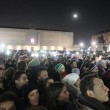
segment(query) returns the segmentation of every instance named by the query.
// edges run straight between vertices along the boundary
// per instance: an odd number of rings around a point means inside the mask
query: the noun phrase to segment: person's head
[[[48,88],[53,82],[54,84],[54,79],[49,77],[45,79],[45,88]]]
[[[49,63],[49,60],[47,59],[46,59],[42,62],[46,65],[50,64]]]
[[[34,58],[29,62],[28,67],[32,67],[40,65],[40,62],[38,58]]]
[[[29,80],[28,79],[25,71],[16,71],[18,72],[14,73],[13,77],[13,81],[18,89],[20,89],[25,85],[27,84]]]
[[[104,60],[100,60],[98,63],[99,67],[104,68],[106,69],[107,67],[106,62],[105,64]]]
[[[69,73],[71,74],[66,75],[62,80],[63,83],[67,85],[73,86],[74,87],[75,86],[79,88],[80,86],[80,78],[78,74],[74,73]]]
[[[98,75],[92,74],[91,75],[87,75],[81,79],[80,88],[81,92],[84,97],[89,97],[94,98],[102,102],[105,102],[109,100],[108,96],[108,92],[109,90],[104,84],[102,80]]]
[[[65,72],[65,66],[63,64],[59,63],[56,65],[55,66],[55,71],[59,73],[61,73]]]
[[[97,66],[96,66],[92,68],[91,71],[93,73],[98,73],[99,70]]]
[[[37,86],[32,83],[29,83],[23,87],[22,90],[22,94],[24,98],[24,101],[26,105],[28,104],[33,106],[37,106],[39,103],[39,92]]]
[[[73,68],[77,68],[77,64],[76,61],[72,60],[70,63],[71,67]]]
[[[47,77],[48,79],[48,73],[46,69],[47,68],[40,68],[38,72],[37,73],[37,79],[41,81],[44,81]]]
[[[52,84],[48,87],[47,92],[47,98],[49,106],[49,108],[52,108],[50,109],[54,108],[52,109],[55,110],[53,109],[58,107],[57,106],[58,102],[59,104],[63,104],[67,102],[69,102],[69,92],[68,92],[66,87],[63,83],[59,82],[57,82]]]
[[[24,59],[26,63],[28,63],[30,59],[29,58],[28,56],[24,56]]]
[[[3,93],[0,95],[0,110],[17,110],[18,109],[19,110],[17,105],[18,103],[17,104],[17,99],[16,95],[12,92],[8,91]]]
[[[23,60],[19,62],[18,62],[17,66],[17,70],[20,70],[25,71],[27,69],[27,65],[25,61]]]

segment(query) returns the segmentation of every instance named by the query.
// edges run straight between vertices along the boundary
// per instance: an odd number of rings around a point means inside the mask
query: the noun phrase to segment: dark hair
[[[82,94],[82,95],[86,97],[87,95],[87,90],[94,90],[94,78],[100,78],[98,75],[94,74],[90,74],[85,76],[81,79],[80,86],[80,90]]]
[[[60,82],[57,82],[52,84],[48,87],[47,92],[47,94],[48,106],[50,110],[57,110],[58,102],[57,98],[58,98],[62,90],[65,85],[64,84]]]
[[[12,81],[12,77],[15,71],[13,67],[10,67],[4,71],[5,75],[5,77],[6,75],[8,79],[9,77]]]
[[[26,74],[26,72],[21,70],[17,71],[16,71],[13,76],[12,81],[13,79],[13,83],[16,79],[17,81],[21,76],[22,74]]]
[[[29,83],[22,88],[22,93],[24,106],[26,106],[31,105],[28,97],[28,94],[32,91],[36,89],[39,91],[38,87],[33,83]]]
[[[77,62],[75,60],[71,60],[70,63],[71,66],[73,63],[73,62]]]
[[[40,67],[37,73],[37,78],[41,73],[41,71],[46,71],[48,70],[44,67]]]
[[[3,93],[0,95],[0,103],[2,103],[8,101],[13,101],[17,110],[19,110],[19,103],[17,99],[17,97],[15,93],[11,91],[7,91]]]
[[[52,79],[54,82],[54,79],[50,77],[46,78],[44,81],[44,85],[46,89],[46,85],[48,81],[48,80]]]
[[[17,65],[17,69],[20,70],[25,70],[26,68],[26,62],[24,61],[20,61]]]
[[[0,103],[7,101],[15,101],[17,97],[16,98],[16,94],[10,91],[9,91],[2,93],[0,96]]]

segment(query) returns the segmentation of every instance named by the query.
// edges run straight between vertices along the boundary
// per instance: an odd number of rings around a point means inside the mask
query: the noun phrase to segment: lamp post
[[[84,43],[82,42],[79,44],[80,46],[81,51],[84,46]]]

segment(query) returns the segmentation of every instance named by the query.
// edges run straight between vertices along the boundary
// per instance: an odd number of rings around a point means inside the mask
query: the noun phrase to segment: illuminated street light
[[[81,46],[79,47],[83,47],[84,45],[85,44],[81,42],[79,45]]]
[[[32,43],[34,43],[34,39],[32,37],[31,42]]]

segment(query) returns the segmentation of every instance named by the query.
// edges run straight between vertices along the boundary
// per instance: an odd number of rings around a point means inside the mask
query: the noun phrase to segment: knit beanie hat
[[[79,75],[75,73],[71,73],[67,75],[62,79],[62,81],[63,83],[68,84],[71,86],[73,86],[75,84],[79,77]]]
[[[64,68],[65,68],[63,64],[59,63],[60,64],[55,65],[55,71],[59,73],[60,73],[61,69]]]
[[[23,97],[27,97],[30,92],[36,89],[38,90],[37,86],[36,85],[32,83],[29,83],[23,87],[22,90],[22,95]]]
[[[40,65],[40,63],[39,59],[35,58],[33,59],[29,62],[28,67],[31,67]]]

